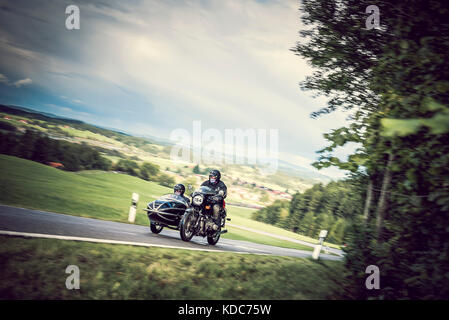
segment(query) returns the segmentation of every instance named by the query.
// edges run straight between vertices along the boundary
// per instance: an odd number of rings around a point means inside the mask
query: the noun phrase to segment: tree
[[[27,129],[25,133],[21,136],[19,143],[19,146],[17,152],[17,156],[27,159],[31,160],[35,149],[35,142],[38,136],[37,135],[34,131]]]
[[[329,235],[327,236],[330,237],[330,232],[331,228],[333,228],[336,222],[333,216],[330,212],[326,213],[323,213],[324,217],[322,225],[321,224],[320,229],[325,230],[327,230]],[[335,241],[334,239],[333,241]]]
[[[288,219],[289,213],[289,204],[287,201],[284,206],[280,209],[280,217],[278,223],[277,221],[277,226],[282,228],[287,229],[289,228],[289,223]]]
[[[261,192],[261,196],[259,200],[260,202],[265,203],[269,202],[270,199],[268,193],[264,190]]]
[[[333,241],[337,243],[342,244],[343,242],[345,230],[345,224],[343,219],[339,218],[331,228],[330,227],[328,239],[329,241]]]
[[[134,161],[130,160],[120,159],[114,166],[114,170],[119,171],[121,171],[129,174],[133,176],[137,176],[137,169],[139,168],[138,164]]]
[[[112,161],[104,157],[100,156],[98,160],[96,165],[97,169],[103,170],[105,171],[109,171],[111,169],[112,165]]]
[[[15,135],[9,134],[2,134],[0,131],[0,153],[11,155],[17,155],[18,153],[19,138]]]
[[[73,171],[94,169],[105,170],[109,170],[111,166],[111,161],[101,156],[99,152],[86,144],[79,145],[65,141],[52,139],[42,133],[27,130],[25,134],[19,135],[15,133],[11,133],[7,135],[2,135],[0,152],[24,158],[46,164],[49,162],[62,162],[65,170]]]
[[[157,180],[157,176],[159,173],[159,166],[148,162],[144,162],[140,167],[140,170],[139,175],[142,179],[150,181],[155,181]]]
[[[353,249],[344,257],[354,284],[361,280],[360,266],[371,261],[381,261],[385,286],[375,295],[385,298],[444,298],[449,296],[449,278],[442,276],[440,271],[449,263],[449,256],[438,254],[449,247],[444,240],[449,236],[449,190],[444,181],[448,181],[449,146],[446,142],[449,138],[449,83],[446,78],[449,73],[449,24],[447,17],[449,10],[444,2],[416,0],[411,6],[409,1],[379,2],[381,25],[380,29],[367,30],[364,25],[366,19],[365,8],[373,3],[366,1],[304,0],[302,19],[308,29],[301,32],[302,40],[292,51],[308,60],[317,71],[302,83],[302,88],[324,94],[330,99],[326,107],[312,114],[313,117],[339,109],[351,111],[352,123],[346,127],[336,129],[324,136],[331,144],[319,151],[320,157],[314,165],[318,168],[335,166],[365,177],[365,202],[362,208],[365,219],[363,227],[355,216],[351,229],[361,231],[352,233]],[[333,155],[334,150],[350,142],[356,142],[361,146],[343,162]],[[367,293],[358,288],[351,288],[353,297],[367,297]]]
[[[300,233],[304,235],[313,237],[314,236],[316,226],[315,225],[315,218],[313,212],[309,211],[308,211],[301,222],[299,229]]]
[[[175,184],[175,179],[171,176],[167,174],[163,173],[160,173],[157,180],[158,181],[160,185],[168,187],[173,187]]]
[[[52,156],[51,143],[49,138],[47,137],[38,137],[35,141],[34,145],[34,149],[33,153],[31,157],[32,160],[35,161],[42,163],[46,163],[52,160]]]
[[[337,182],[331,182],[326,185],[318,184],[307,190],[303,193],[296,193],[293,197],[291,201],[286,201],[281,210],[277,209],[280,217],[276,225],[289,230],[300,233],[308,232],[304,225],[305,216],[309,214],[308,220],[313,222],[314,229],[330,229],[337,218],[342,218],[345,222],[361,215],[363,199],[363,192],[359,186],[366,181],[357,176]],[[276,200],[273,204],[261,210],[252,216],[254,220],[268,222],[266,218],[270,208],[278,206]],[[310,215],[314,217],[311,221]]]
[[[198,174],[202,173],[201,172],[198,163],[193,169],[193,173]]]
[[[251,216],[252,219],[257,221],[264,222],[265,220],[265,215],[266,209],[264,208],[253,212]]]
[[[16,127],[13,125],[12,125],[9,123],[2,121],[0,121],[0,130],[3,130],[15,132],[16,131]]]
[[[266,223],[274,225],[279,221],[280,217],[280,212],[278,209],[280,208],[271,206],[267,208],[265,216],[265,221]]]
[[[290,230],[296,232],[298,231],[299,227],[300,224],[305,214],[305,210],[303,202],[303,198],[301,194],[296,192],[292,198],[289,208],[289,214],[288,218],[289,224],[291,228]]]

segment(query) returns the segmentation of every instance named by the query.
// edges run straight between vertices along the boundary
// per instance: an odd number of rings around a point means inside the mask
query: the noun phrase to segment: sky
[[[303,27],[300,20],[299,2],[295,0],[263,1],[246,0],[206,1],[136,1],[103,0],[97,1],[26,0],[0,1],[0,103],[16,105],[77,119],[100,126],[122,130],[137,135],[149,135],[167,139],[174,130],[183,129],[191,132],[194,121],[200,121],[203,129],[215,129],[223,133],[227,129],[274,129],[279,131],[279,158],[313,170],[310,164],[317,159],[316,151],[328,145],[322,134],[345,125],[348,114],[339,111],[313,120],[309,115],[326,105],[326,99],[300,90],[298,83],[313,72],[305,60],[290,51],[297,41],[305,41],[297,34]],[[66,25],[66,6],[77,5],[80,11],[80,30],[67,30]],[[319,172],[337,178],[344,176],[343,171],[332,168]],[[355,146],[349,146],[338,151],[336,155],[343,159]]]

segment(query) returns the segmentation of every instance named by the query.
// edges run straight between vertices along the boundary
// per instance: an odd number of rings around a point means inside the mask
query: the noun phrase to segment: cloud
[[[8,83],[8,81],[7,77],[2,74],[0,74],[0,82],[4,83]]]
[[[73,110],[71,108],[64,106],[52,104],[45,104],[46,106],[51,108],[54,109],[65,112],[73,112]]]
[[[29,78],[27,78],[15,81],[16,82],[11,83],[8,78],[4,75],[0,73],[0,82],[10,86],[15,86],[18,88],[22,86],[27,85],[32,83],[32,80]]]
[[[32,80],[29,78],[25,78],[27,79],[22,79],[17,81],[13,83],[14,86],[19,87],[24,86],[22,85],[27,85],[32,83]]]
[[[62,95],[59,96],[59,97],[69,102],[77,104],[84,104],[84,102],[82,100],[78,99],[71,99],[66,96]]]

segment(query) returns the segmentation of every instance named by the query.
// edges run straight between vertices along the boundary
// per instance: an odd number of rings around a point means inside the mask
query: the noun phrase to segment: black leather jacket
[[[217,192],[221,190],[224,192],[223,197],[223,199],[226,198],[227,194],[227,188],[225,184],[220,180],[218,183],[214,184],[210,183],[210,181],[209,180],[202,182],[201,186],[205,186],[209,187],[215,191]]]

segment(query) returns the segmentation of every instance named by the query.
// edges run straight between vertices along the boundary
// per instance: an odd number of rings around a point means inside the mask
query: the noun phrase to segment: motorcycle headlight
[[[202,204],[204,199],[203,200],[203,196],[199,195],[197,195],[193,198],[192,202],[193,200],[193,204],[197,205],[201,205]]]

